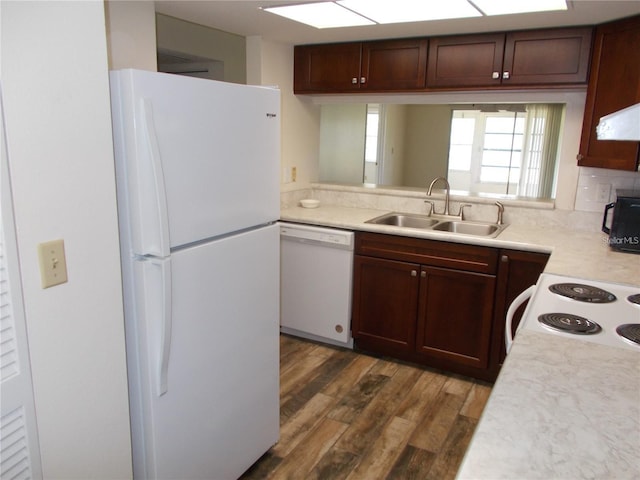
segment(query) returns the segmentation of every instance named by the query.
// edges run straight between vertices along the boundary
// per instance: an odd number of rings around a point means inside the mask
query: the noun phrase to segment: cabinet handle
[[[499,79],[500,77],[500,73],[498,71],[494,71],[493,73],[492,71],[492,79]]]
[[[582,154],[578,154],[576,157],[577,160],[579,161],[583,159],[584,158]]]
[[[510,72],[506,71],[504,73],[503,71],[502,78],[505,79],[509,79],[510,77]]]
[[[509,261],[509,257],[506,255],[502,255],[501,258],[501,262],[506,263],[510,262]]]
[[[352,84],[357,84],[358,82],[358,81],[357,77],[353,77],[351,81],[352,81]]]
[[[417,271],[416,270],[412,270],[411,272],[411,276],[414,277],[418,276],[417,275]]]
[[[422,271],[421,274],[421,278],[426,278],[426,276],[427,276],[425,271]]]
[[[360,79],[360,83],[362,84],[366,83],[366,77],[361,77]]]

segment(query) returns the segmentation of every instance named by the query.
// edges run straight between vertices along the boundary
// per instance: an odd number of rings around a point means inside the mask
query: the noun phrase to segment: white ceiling
[[[596,24],[619,18],[640,14],[640,0],[569,0],[569,11],[509,15],[423,22],[328,29],[321,30],[291,21],[259,9],[259,7],[301,3],[306,0],[195,0],[156,0],[156,12],[243,36],[259,35],[266,39],[291,44],[320,43],[453,34],[479,32],[518,30],[531,28]],[[443,0],[415,0],[420,1],[447,1]]]

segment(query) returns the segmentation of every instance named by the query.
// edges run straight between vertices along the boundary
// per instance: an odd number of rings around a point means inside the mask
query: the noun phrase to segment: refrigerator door
[[[141,299],[135,324],[137,329],[139,381],[131,387],[132,411],[140,411],[140,421],[133,424],[134,472],[136,478],[181,479],[233,479],[238,477],[278,440],[279,430],[279,345],[278,334],[279,312],[279,226],[272,225],[175,251],[169,259],[135,261],[137,297]]]
[[[161,73],[135,70],[111,71],[112,106],[115,150],[120,196],[128,204],[127,213],[130,217],[132,253],[143,255],[167,256],[170,249],[276,220],[279,216],[279,194],[280,94],[277,89],[234,84]]]

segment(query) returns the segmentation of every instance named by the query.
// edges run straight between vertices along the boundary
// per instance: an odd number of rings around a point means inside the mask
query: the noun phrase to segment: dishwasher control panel
[[[281,223],[280,232],[282,238],[286,238],[295,239],[300,242],[319,243],[345,247],[351,249],[353,248],[353,232],[336,230],[317,227],[299,225],[291,226],[286,226]]]

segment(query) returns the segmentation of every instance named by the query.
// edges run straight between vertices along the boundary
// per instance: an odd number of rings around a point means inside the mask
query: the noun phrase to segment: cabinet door
[[[497,34],[469,35],[434,38],[430,39],[427,74],[427,87],[466,87],[495,86],[500,85],[505,37],[503,33]]]
[[[506,355],[504,337],[506,313],[510,305],[517,296],[530,286],[536,283],[549,258],[549,254],[508,250],[501,250],[498,271],[496,294],[494,325],[492,337],[491,360],[491,369],[497,374]],[[526,301],[515,313],[512,325],[512,333],[515,332],[526,306]]]
[[[640,15],[626,20],[601,25],[596,29],[589,83],[587,93],[578,165],[585,166],[635,171],[638,167],[640,150],[640,143],[629,141],[607,141],[597,140],[596,127],[601,117],[634,104],[640,102],[640,27]]]
[[[345,92],[359,89],[361,53],[361,43],[347,43],[345,44],[337,44],[298,46],[294,47],[294,93],[333,92]]]
[[[590,57],[592,32],[592,28],[578,28],[576,29],[557,29],[515,32],[507,34],[506,38],[504,58],[502,73],[502,84],[507,85],[530,85],[575,84],[586,83]]]
[[[428,357],[447,360],[455,363],[483,369],[489,365],[490,338],[493,318],[493,303],[495,287],[495,276],[491,275],[431,267],[422,267],[421,271],[416,349],[420,353]]]
[[[382,353],[396,353],[405,354],[413,352],[415,343],[415,323],[419,280],[418,276],[419,266],[415,264],[367,257],[356,255],[354,259],[354,283],[352,333],[358,347]]]
[[[414,40],[406,40],[367,42],[362,44],[362,62],[361,85],[364,89],[389,91],[396,90],[402,90],[421,89],[425,87],[428,39],[416,39]]]

